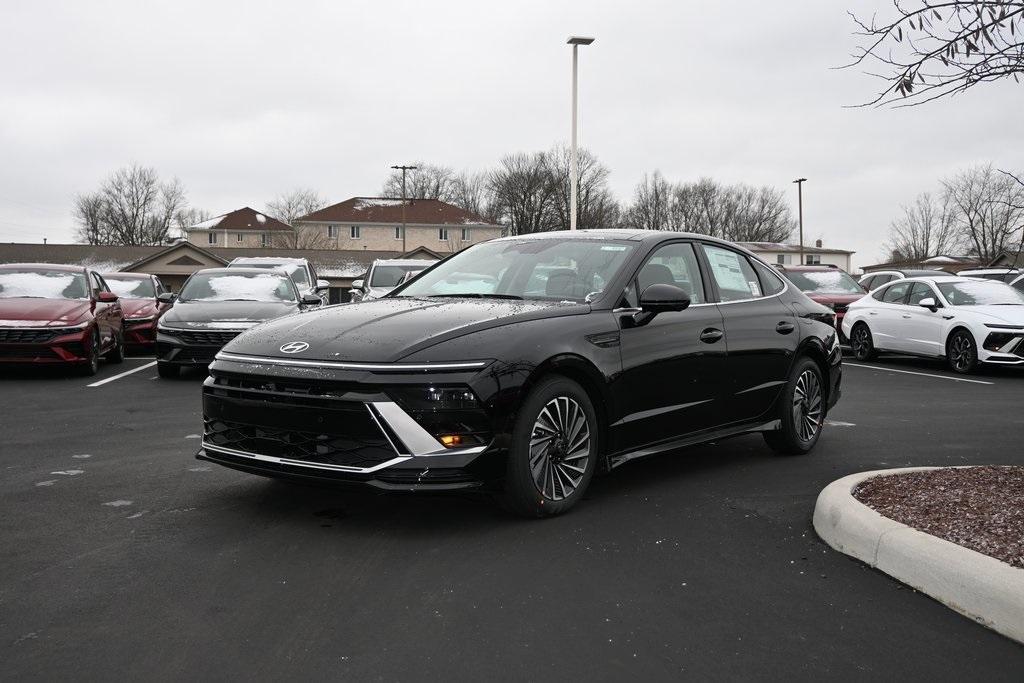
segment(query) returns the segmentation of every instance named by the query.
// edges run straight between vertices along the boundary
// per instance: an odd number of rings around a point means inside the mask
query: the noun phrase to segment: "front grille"
[[[219,350],[219,347],[181,347],[179,352],[173,358],[173,362],[191,362],[199,364],[208,364],[213,362],[216,354]]]
[[[175,330],[174,336],[189,344],[214,345],[223,346],[240,334],[242,330]]]
[[[396,454],[379,429],[363,422],[361,430],[353,424],[346,435],[330,434],[253,425],[234,421],[205,418],[204,440],[208,445],[224,447],[249,453],[305,462],[361,468],[368,468],[395,458]],[[364,408],[367,423],[371,421]]]
[[[0,343],[23,344],[33,344],[44,343],[54,338],[57,334],[56,330],[40,329],[12,328],[0,328]]]
[[[848,309],[848,304],[837,304],[833,306],[836,313],[845,313]]]
[[[29,346],[7,345],[0,345],[0,359],[11,360],[58,359],[61,357],[50,347]]]

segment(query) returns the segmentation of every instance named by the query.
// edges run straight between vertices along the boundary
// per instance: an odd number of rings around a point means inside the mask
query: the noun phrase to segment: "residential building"
[[[403,199],[372,197],[355,197],[327,207],[295,220],[294,225],[302,243],[343,250],[407,251],[422,247],[441,253],[457,251],[465,246],[501,236],[502,226],[490,223],[478,215],[437,199]],[[403,219],[406,232],[403,238]]]
[[[750,250],[771,264],[788,265],[800,265],[800,246],[795,244],[768,242],[738,242],[738,244]],[[823,264],[834,265],[845,271],[850,272],[852,255],[856,252],[822,247],[822,240],[817,240],[813,246],[807,245],[803,246],[804,263],[808,265]]]
[[[236,248],[245,249],[281,247],[290,242],[294,232],[291,226],[249,207],[242,208],[216,217],[187,228],[188,242],[203,248]]]
[[[923,259],[894,259],[887,262],[863,266],[864,273],[888,270],[939,270],[953,274],[963,270],[988,266],[988,261],[972,256],[961,256],[937,255]]]

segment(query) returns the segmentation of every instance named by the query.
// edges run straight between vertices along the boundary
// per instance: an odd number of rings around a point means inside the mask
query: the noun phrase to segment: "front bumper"
[[[89,362],[92,342],[91,328],[88,327],[63,334],[52,328],[37,328],[16,327],[12,328],[0,328],[0,363],[21,364],[79,364]]]
[[[223,346],[241,333],[245,329],[221,330],[183,329],[157,327],[155,339],[155,353],[158,361],[184,367],[209,365]]]
[[[134,321],[127,318],[124,322],[124,341],[127,346],[134,350],[145,350],[150,351],[155,348],[157,336],[157,323],[153,320]]]

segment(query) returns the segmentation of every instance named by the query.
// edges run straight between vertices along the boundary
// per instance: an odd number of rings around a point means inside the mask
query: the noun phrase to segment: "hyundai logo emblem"
[[[297,353],[307,350],[309,347],[308,343],[300,341],[292,341],[281,346],[280,349],[281,352],[290,354]]]

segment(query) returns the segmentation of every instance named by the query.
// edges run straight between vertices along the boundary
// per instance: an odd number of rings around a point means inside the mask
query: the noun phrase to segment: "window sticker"
[[[708,256],[714,269],[716,278],[720,286],[725,289],[743,291],[752,291],[742,271],[738,255],[724,250],[709,250]]]

